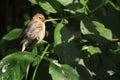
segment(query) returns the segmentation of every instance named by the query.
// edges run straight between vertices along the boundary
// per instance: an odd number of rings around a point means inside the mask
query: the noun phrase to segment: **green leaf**
[[[57,13],[57,11],[59,15],[60,14],[64,11],[63,10],[60,4],[55,0],[29,0],[31,3],[36,4],[37,4],[41,7],[48,12],[53,13]]]
[[[57,0],[58,2],[65,6],[69,5],[69,4],[73,3],[73,0]]]
[[[88,50],[86,51],[90,52],[91,56],[92,54],[101,53],[101,51],[99,47],[88,46]]]
[[[80,74],[80,79],[78,80],[92,80],[92,76],[94,73],[90,71],[88,67],[86,65],[84,59],[80,59],[79,62],[79,63],[76,68],[78,73]]]
[[[89,60],[88,65],[91,70],[95,73],[97,73],[95,74],[100,76],[98,77],[102,80],[107,80],[111,79],[111,77],[115,75],[115,74],[118,70],[117,71],[117,67],[114,60],[111,58],[113,57],[111,57],[107,54],[101,54],[103,55],[97,54],[96,55],[92,55]]]
[[[86,18],[86,19],[81,21],[80,25],[82,26],[80,27],[82,32],[84,35],[92,34],[101,35],[99,36],[103,37],[108,40],[112,40],[112,34],[111,30],[107,28],[101,23],[97,21],[91,20],[90,20]]]
[[[76,48],[76,44],[74,38],[75,38],[73,34],[72,33],[72,32],[67,24],[68,22],[66,20],[62,20],[56,27],[54,33],[54,39],[55,43],[54,41],[55,49],[55,53],[57,53],[60,59],[63,63],[66,63],[73,66],[76,65],[76,58],[80,57],[79,56],[79,51],[77,47]]]
[[[101,51],[99,47],[87,46],[83,46],[83,50],[87,50],[91,55],[99,53],[101,53]]]
[[[21,33],[22,33],[22,29],[17,28],[12,30],[2,38],[5,40],[14,40],[20,37]]]
[[[32,51],[33,54],[36,55],[38,54],[37,47],[38,46],[32,46],[34,47]]]
[[[99,33],[99,35],[109,40],[112,40],[112,33],[110,29],[106,28],[105,27],[103,24],[97,21],[92,21],[92,23],[96,28],[96,29]]]
[[[85,18],[82,20],[81,19],[80,26],[80,27],[82,34],[86,36],[86,37],[94,42],[97,42],[93,44],[97,44],[96,43],[99,45],[103,48],[106,48],[104,47],[108,44],[109,40],[112,40],[112,34],[111,30],[107,28],[101,23],[96,20],[96,21],[92,19],[88,19],[87,17]]]
[[[63,22],[63,21],[57,25],[55,30],[54,33],[55,38],[54,36],[55,44],[55,46],[61,44],[62,42],[61,38],[62,36],[60,31],[61,29],[64,25],[62,22]]]
[[[57,13],[56,9],[52,6],[54,5],[51,5],[48,1],[44,0],[40,0],[42,1],[39,1],[39,5],[45,10],[52,13]]]
[[[86,26],[84,23],[84,21],[81,21],[80,25],[81,31],[84,35],[90,34],[94,34],[94,32],[90,31]],[[86,24],[87,24],[87,23],[86,22]]]
[[[106,13],[106,16],[103,17],[103,15],[98,13],[99,14],[96,14],[97,19],[101,20],[101,21],[107,28],[111,29],[111,30],[116,37],[120,37],[120,32],[119,34],[120,27],[118,27],[120,24],[119,20],[120,22],[119,13],[112,8],[113,7],[109,5],[106,10],[106,7],[102,9],[104,10],[102,12]]]
[[[42,40],[38,43],[41,45],[48,43],[47,41],[43,40]]]
[[[65,11],[68,11],[74,13],[78,12],[81,13],[87,13],[87,3],[86,5],[87,1],[79,0],[81,1],[77,0],[57,0],[59,3],[69,9],[65,9]]]
[[[88,4],[89,8],[90,9],[94,11],[94,10],[98,9],[99,5],[101,8],[102,3],[103,5],[102,0],[96,0],[98,1],[94,0],[89,0]]]
[[[120,6],[114,4],[112,1],[108,0],[108,2],[116,11],[120,11]]]
[[[86,6],[88,1],[89,0],[80,0],[80,2],[81,4]]]
[[[50,63],[49,68],[49,72],[51,75],[53,80],[79,80],[79,76],[76,70],[70,66],[66,64],[62,65],[58,63],[56,62],[58,61],[54,61]]]
[[[30,63],[34,61],[34,57],[31,53],[27,52],[15,52],[17,53],[13,53],[7,56],[0,61],[0,80],[4,79],[5,80],[22,80],[25,75],[26,71],[27,71],[27,67]]]
[[[37,4],[37,1],[35,0],[27,0],[34,4]]]
[[[26,20],[24,23],[25,26],[27,26],[27,25],[30,21],[31,20]]]

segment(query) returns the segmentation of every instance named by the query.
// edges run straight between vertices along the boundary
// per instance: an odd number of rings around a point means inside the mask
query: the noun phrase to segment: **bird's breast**
[[[36,23],[31,25],[28,27],[28,29],[26,33],[28,34],[26,35],[28,38],[34,40],[32,39],[42,40],[44,38],[45,34],[45,25],[44,24],[40,24]]]

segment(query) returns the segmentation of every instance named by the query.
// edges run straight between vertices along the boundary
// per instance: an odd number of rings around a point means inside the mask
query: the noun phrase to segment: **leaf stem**
[[[77,14],[79,15],[75,15],[68,17],[61,18],[49,19],[46,20],[45,23],[47,22],[60,20],[65,19],[69,19],[77,17],[83,14]]]
[[[49,19],[44,22],[47,22],[59,20],[62,20],[64,18],[58,18],[54,19]]]
[[[120,7],[116,5],[111,1],[109,1],[109,3],[116,11],[120,11]]]
[[[103,0],[102,0],[101,4],[99,4],[96,8],[91,11],[91,13],[93,13],[99,9],[103,6],[104,6],[106,2]]]
[[[36,73],[39,66],[46,53],[50,45],[49,43],[47,46],[40,57],[40,60],[35,69],[33,75],[32,80],[36,79],[35,78]]]
[[[103,6],[103,4],[99,4],[101,5],[98,5],[95,9],[90,12],[93,13]]]

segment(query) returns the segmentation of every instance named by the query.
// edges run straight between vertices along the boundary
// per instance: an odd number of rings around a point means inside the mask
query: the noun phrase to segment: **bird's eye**
[[[39,19],[42,19],[40,16]]]

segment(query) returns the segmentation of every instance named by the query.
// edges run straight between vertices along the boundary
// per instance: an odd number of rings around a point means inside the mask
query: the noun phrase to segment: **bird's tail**
[[[25,39],[21,41],[22,47],[22,53],[26,48],[27,46],[29,41],[26,39]]]

